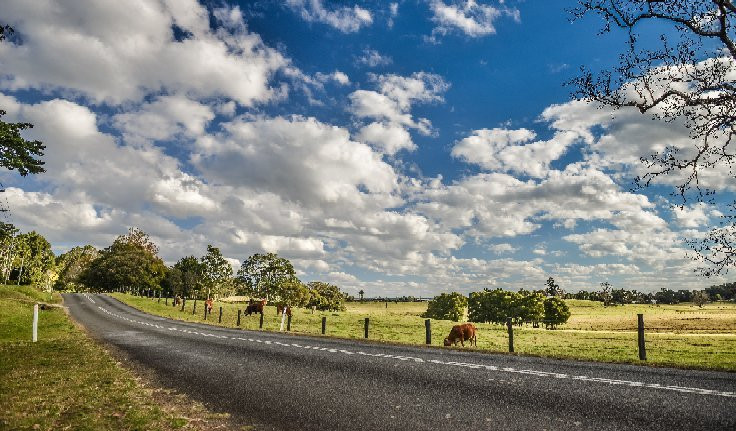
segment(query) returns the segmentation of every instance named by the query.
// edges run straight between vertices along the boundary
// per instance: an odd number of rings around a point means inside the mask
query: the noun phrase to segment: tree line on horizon
[[[209,296],[222,297],[238,294],[296,306],[314,306],[321,310],[339,310],[344,308],[344,303],[355,299],[332,284],[319,281],[303,283],[297,278],[291,262],[273,253],[255,254],[244,260],[236,273],[217,247],[208,244],[206,253],[203,257],[185,256],[169,267],[158,256],[158,248],[144,231],[134,228],[115,239],[109,247],[99,250],[92,245],[78,246],[58,256],[54,255],[50,243],[40,234],[34,231],[22,233],[12,224],[0,222],[0,278],[3,283],[34,284],[46,290],[76,291],[151,290],[165,295],[204,298]],[[674,304],[688,301],[700,306],[709,301],[736,301],[736,282],[714,285],[701,290],[674,290],[663,288],[656,292],[640,292],[636,290],[614,289],[609,282],[601,283],[601,289],[594,291],[582,290],[576,293],[565,292],[550,276],[544,289],[514,292],[501,290],[505,295],[516,294],[525,297],[534,294],[549,297],[598,301],[608,306],[636,303],[649,304]],[[380,301],[416,301],[412,295],[398,298],[381,298]],[[442,318],[455,320],[456,312],[444,311],[436,315],[449,316]],[[520,311],[506,316],[523,318],[525,311]],[[487,290],[479,293],[478,300],[489,292],[495,292]],[[468,297],[458,294],[467,302]],[[538,311],[539,307],[527,307]]]
[[[320,281],[304,283],[298,278],[290,261],[273,253],[257,253],[245,259],[236,273],[217,247],[208,244],[206,253],[203,257],[185,256],[169,267],[158,255],[158,248],[146,233],[137,228],[131,228],[126,234],[118,236],[109,247],[99,250],[92,245],[78,246],[55,258],[50,244],[43,236],[35,232],[21,234],[12,224],[2,223],[0,227],[1,262],[3,283],[34,284],[46,290],[107,292],[120,291],[147,291],[158,295],[205,299],[210,297],[219,298],[235,295],[267,300],[271,303],[299,307],[314,307],[319,310],[342,311],[348,296],[335,285]]]

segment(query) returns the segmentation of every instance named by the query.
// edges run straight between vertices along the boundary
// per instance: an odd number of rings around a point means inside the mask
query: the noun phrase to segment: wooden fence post
[[[426,344],[430,345],[431,343],[431,319],[426,319],[425,322],[425,332]]]
[[[506,322],[508,330],[509,342],[509,352],[513,353],[514,351],[513,330],[512,318],[511,317],[507,317],[507,321]]]
[[[260,317],[259,328],[261,329],[263,328],[264,314],[262,313],[260,313]]]
[[[291,329],[291,323],[292,317],[293,316],[289,315],[287,317],[287,331],[288,333]]]
[[[242,310],[238,309],[237,322],[237,326],[240,326],[241,322],[241,311]]]
[[[639,359],[646,362],[646,350],[644,334],[644,325],[643,314],[637,314],[638,320],[638,347]]]
[[[182,297],[182,303],[180,312],[181,310],[183,313],[185,306],[185,299],[186,298]]]
[[[324,316],[322,318],[322,327],[321,329],[322,335],[325,335],[326,331],[326,322],[327,318],[328,317]]]
[[[365,318],[364,329],[364,338],[369,338],[369,318],[367,317]]]
[[[156,302],[160,303],[161,296],[161,292],[158,292],[158,301]]]
[[[193,305],[193,311],[192,313],[193,315],[196,314],[196,310],[197,300],[195,297]]]
[[[222,306],[219,307],[219,312],[218,323],[221,323],[222,321]]]
[[[206,301],[205,304],[203,308],[204,308],[204,320],[207,320],[208,311],[208,307]]]

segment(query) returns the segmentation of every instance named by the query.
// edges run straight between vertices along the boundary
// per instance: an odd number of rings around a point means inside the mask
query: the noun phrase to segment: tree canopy
[[[21,176],[45,172],[43,167],[44,163],[40,158],[43,154],[45,147],[39,140],[26,140],[21,136],[21,132],[33,128],[33,124],[24,122],[14,123],[9,123],[2,121],[2,117],[6,115],[6,111],[0,109],[0,166],[10,170],[17,170]],[[13,33],[13,29],[9,26],[0,24],[0,42],[4,41],[8,35]]]
[[[257,253],[244,260],[241,266],[237,273],[238,279],[242,283],[245,293],[251,296],[272,300],[280,300],[280,289],[283,283],[297,277],[292,264],[288,259],[282,258],[273,253],[269,253],[263,254]]]
[[[468,304],[468,297],[457,292],[453,292],[451,293],[443,293],[435,297],[430,301],[429,301],[427,310],[421,317],[436,319],[458,321],[464,317],[466,308]]]
[[[118,289],[159,289],[166,272],[166,268],[162,260],[151,250],[157,250],[146,233],[139,230],[135,230],[135,235],[131,235],[135,229],[130,230],[129,234],[119,236],[112,245],[101,251],[99,256],[92,262],[82,275],[81,280],[88,288],[98,291],[110,291]]]
[[[628,36],[628,42],[617,67],[596,73],[584,67],[580,76],[572,81],[576,89],[574,97],[617,109],[632,108],[657,120],[682,122],[689,129],[693,147],[686,148],[668,147],[656,153],[640,155],[647,172],[635,180],[640,187],[646,187],[665,177],[676,184],[675,194],[681,198],[678,205],[682,206],[690,199],[713,202],[715,191],[702,181],[709,175],[736,175],[733,165],[736,160],[733,144],[736,133],[736,4],[732,0],[579,0],[579,7],[572,11],[574,19],[595,14],[603,19],[602,33],[622,28]],[[736,219],[733,215],[725,218],[724,226],[714,227],[705,238],[695,238],[688,241],[694,252],[693,258],[704,263],[698,270],[705,276],[720,274],[736,264]],[[642,41],[641,32],[647,29],[647,24],[656,24],[663,33],[657,46],[652,46],[652,37]],[[731,206],[736,209],[736,200]]]

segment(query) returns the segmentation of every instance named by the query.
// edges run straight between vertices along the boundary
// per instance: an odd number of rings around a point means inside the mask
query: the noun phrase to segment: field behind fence
[[[656,365],[736,371],[736,303],[712,303],[701,308],[688,304],[655,306],[636,304],[604,308],[600,302],[576,300],[568,300],[572,315],[568,323],[555,330],[547,330],[530,326],[514,327],[515,353],[597,361],[639,363],[637,345],[637,314],[644,313],[647,363]],[[420,345],[425,345],[425,319],[420,316],[426,310],[427,302],[403,303],[351,302],[345,312],[324,312],[293,308],[291,323],[291,333],[321,335],[322,318],[326,317],[326,335],[345,338],[364,338],[364,318],[369,318],[369,340]],[[116,293],[113,297],[143,311],[175,319],[199,322],[204,322],[204,301],[198,301],[193,314],[194,301],[186,300],[184,312],[180,307],[171,307],[171,298],[161,300]],[[243,310],[246,304],[215,302],[206,323],[230,327],[259,331],[260,315],[241,316],[240,327],[237,323],[238,309]],[[505,326],[490,324],[476,324],[479,330],[477,350],[508,352],[508,334]],[[432,345],[440,346],[455,322],[432,319],[431,323]],[[274,306],[265,306],[263,330],[278,331],[282,320]],[[222,309],[222,322],[218,323],[220,306]]]

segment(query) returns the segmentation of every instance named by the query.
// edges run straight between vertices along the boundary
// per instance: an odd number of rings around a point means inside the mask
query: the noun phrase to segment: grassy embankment
[[[598,302],[569,300],[572,316],[567,324],[557,330],[534,329],[528,326],[521,328],[515,327],[515,352],[523,354],[611,362],[638,363],[636,324],[637,313],[643,313],[645,320],[648,364],[653,365],[736,371],[736,304],[722,303],[709,304],[702,308],[686,304],[667,306],[634,305],[604,307]],[[370,338],[374,340],[421,345],[425,342],[424,319],[419,316],[426,310],[426,303],[382,303],[349,303],[346,312],[317,312],[312,315],[311,310],[294,309],[291,332],[316,335],[321,333],[321,317],[327,315],[327,335],[348,338],[363,338],[364,317],[370,317]],[[112,295],[143,311],[176,319],[203,322],[203,302],[198,300],[196,314],[192,313],[193,301],[187,301],[185,312],[155,300],[122,294]],[[496,352],[507,352],[508,341],[505,327],[491,324],[476,324],[479,329],[478,349]],[[223,307],[222,326],[236,327],[238,304],[216,303],[207,323],[217,324],[219,306]],[[440,345],[454,322],[432,319],[433,345]],[[264,330],[278,330],[280,322],[274,307],[268,306],[265,312]],[[241,317],[241,329],[258,330],[259,316]]]
[[[34,303],[60,304],[60,295],[44,293],[27,286],[0,286],[0,385],[0,430],[40,429],[45,430],[69,429],[80,430],[142,430],[203,429],[226,420],[223,416],[209,413],[199,404],[195,404],[181,396],[159,389],[144,388],[142,383],[129,371],[119,367],[109,354],[74,326],[60,306],[39,311],[39,341],[31,343],[31,324]]]

